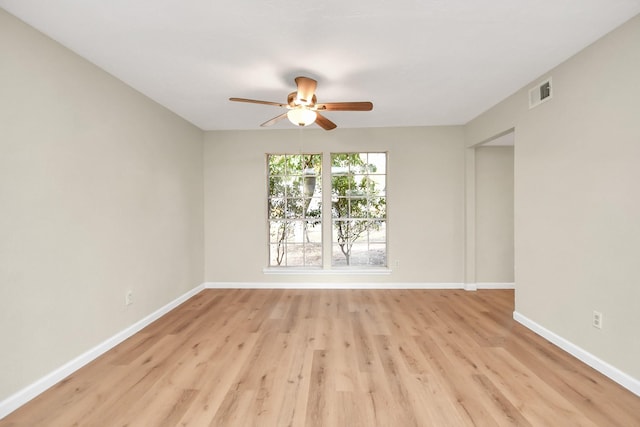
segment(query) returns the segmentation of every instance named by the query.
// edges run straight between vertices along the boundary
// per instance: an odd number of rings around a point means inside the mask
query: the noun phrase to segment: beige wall
[[[0,10],[0,368],[0,401],[202,283],[203,261],[202,132],[71,52]],[[125,309],[124,298],[126,289],[134,290],[134,304]]]
[[[296,282],[305,281],[328,282],[342,281],[387,282],[463,282],[464,135],[462,127],[338,129],[330,132],[317,129],[228,132],[207,132],[205,139],[205,278],[211,282]],[[265,153],[301,152],[388,151],[388,257],[393,273],[387,276],[275,276],[262,274],[267,261]],[[339,112],[335,118],[339,123]]]
[[[515,126],[516,143],[515,160],[515,229],[516,311],[635,378],[640,378],[640,341],[637,337],[640,324],[640,266],[639,260],[640,236],[640,169],[637,164],[640,157],[640,86],[638,78],[640,74],[640,15],[545,75],[553,78],[553,98],[532,110],[528,109],[527,87],[471,122],[466,128],[467,144],[471,145]],[[593,309],[604,313],[604,326],[601,331],[590,326]]]
[[[476,148],[475,156],[476,212],[476,282],[481,283],[514,283],[514,218],[513,214],[514,204],[514,171],[513,167],[514,153],[514,146],[488,146]]]

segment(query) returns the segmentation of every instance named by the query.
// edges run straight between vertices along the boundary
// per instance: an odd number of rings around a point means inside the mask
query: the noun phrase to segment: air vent
[[[548,100],[552,98],[552,81],[550,77],[549,78],[539,83],[535,86],[529,90],[529,108],[533,108]]]

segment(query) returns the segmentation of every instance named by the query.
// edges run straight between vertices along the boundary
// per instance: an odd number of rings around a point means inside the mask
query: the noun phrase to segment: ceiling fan
[[[297,87],[297,91],[292,92],[288,95],[286,104],[282,103],[241,98],[229,98],[230,101],[252,103],[270,105],[288,109],[288,111],[273,118],[261,124],[262,127],[267,127],[276,123],[287,117],[294,124],[298,126],[307,126],[315,122],[321,127],[326,130],[332,130],[338,126],[319,112],[328,111],[371,111],[374,105],[370,102],[345,102],[317,103],[315,92],[317,85],[317,81],[307,77],[296,77],[295,80]]]

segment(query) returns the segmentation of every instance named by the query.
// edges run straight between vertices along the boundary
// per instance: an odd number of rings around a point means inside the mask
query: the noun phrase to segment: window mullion
[[[322,203],[323,207],[322,212],[322,239],[323,269],[330,269],[332,261],[332,232],[333,228],[331,203],[332,197],[331,172],[331,158],[330,153],[323,152],[322,161],[322,179],[323,185],[322,190]]]

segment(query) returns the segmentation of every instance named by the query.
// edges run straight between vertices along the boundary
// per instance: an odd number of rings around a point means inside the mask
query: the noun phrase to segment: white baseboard
[[[478,282],[477,285],[477,289],[515,289],[515,283],[511,282]]]
[[[103,342],[60,367],[28,386],[0,402],[0,420],[51,387],[71,374],[122,342],[187,300],[204,289],[204,283],[189,291],[137,322]]]
[[[481,283],[435,282],[398,282],[394,283],[382,282],[377,283],[367,282],[205,282],[204,287],[210,289],[463,289],[469,291],[474,291],[478,289],[515,289],[514,283],[480,282]]]
[[[292,276],[292,275],[303,276],[369,276],[390,275],[393,271],[388,268],[356,268],[352,269],[348,268],[324,269],[320,268],[306,268],[286,267],[282,268],[274,267],[265,267],[262,274],[269,275]]]
[[[637,379],[627,374],[560,336],[538,324],[520,313],[514,311],[513,316],[515,320],[534,332],[593,368],[635,394],[640,397],[640,380]]]
[[[465,285],[461,283],[404,282],[393,283],[383,282],[377,283],[367,282],[208,282],[203,285],[208,289],[465,289]]]

